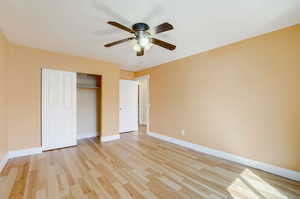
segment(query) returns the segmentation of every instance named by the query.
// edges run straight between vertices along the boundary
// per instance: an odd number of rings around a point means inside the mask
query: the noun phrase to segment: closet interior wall
[[[77,135],[78,139],[81,139],[101,136],[101,76],[94,75],[88,74],[78,73],[77,76],[77,131],[78,131]]]

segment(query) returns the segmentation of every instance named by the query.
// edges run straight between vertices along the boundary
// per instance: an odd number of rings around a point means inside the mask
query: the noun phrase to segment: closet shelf
[[[80,88],[91,88],[96,89],[101,87],[99,87],[94,85],[82,84],[77,84],[77,87]]]

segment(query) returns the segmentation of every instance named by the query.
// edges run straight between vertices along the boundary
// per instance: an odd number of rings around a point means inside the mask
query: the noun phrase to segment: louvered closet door
[[[77,94],[76,73],[72,72],[58,71],[60,70],[43,69],[42,74],[42,146],[43,150],[48,150],[76,145],[77,141],[76,100]]]

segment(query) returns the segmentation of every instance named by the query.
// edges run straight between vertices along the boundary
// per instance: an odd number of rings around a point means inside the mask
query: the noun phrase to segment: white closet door
[[[127,80],[120,80],[120,102],[119,127],[120,132],[138,131],[138,83],[137,81]]]
[[[76,145],[77,143],[76,99],[77,94],[76,73],[72,72],[59,71],[57,70],[43,69],[42,74],[42,146],[43,150],[48,150]]]

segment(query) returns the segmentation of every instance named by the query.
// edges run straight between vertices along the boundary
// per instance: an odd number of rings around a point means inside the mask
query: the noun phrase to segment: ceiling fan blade
[[[154,28],[154,34],[158,34],[159,33],[168,31],[173,29],[173,26],[170,24],[166,22],[166,23],[161,24]]]
[[[117,41],[104,45],[105,47],[109,47],[122,43],[133,39],[135,37],[130,37],[132,38],[128,38]]]
[[[177,47],[175,45],[168,43],[158,39],[152,38],[151,41],[152,43],[161,47],[165,48],[169,50],[173,50]]]
[[[144,48],[142,48],[141,51],[137,52],[137,56],[143,56],[144,54]]]
[[[135,32],[131,29],[119,23],[112,21],[108,21],[110,22],[106,22],[109,24],[123,30],[134,34]]]

